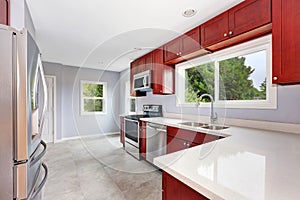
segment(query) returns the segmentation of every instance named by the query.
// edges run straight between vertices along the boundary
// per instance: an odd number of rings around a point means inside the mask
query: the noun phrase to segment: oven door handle
[[[40,160],[41,160],[41,158],[45,155],[47,147],[47,145],[42,139],[39,145],[39,146],[41,145],[43,146],[43,150],[39,155],[35,157],[36,152],[39,152],[36,150],[30,159],[29,163],[29,167],[31,167],[35,164]]]
[[[42,180],[38,186],[37,185],[38,178],[37,178],[33,188],[30,193],[28,198],[26,199],[30,200],[34,200],[36,197],[40,192],[44,186],[46,182],[48,175],[48,169],[45,163],[42,163],[41,166],[42,167],[44,168],[44,176]],[[40,169],[39,171],[39,176],[40,174]]]

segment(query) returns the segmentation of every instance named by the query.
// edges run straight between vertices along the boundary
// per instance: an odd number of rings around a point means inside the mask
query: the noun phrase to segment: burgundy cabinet
[[[145,71],[146,66],[145,68],[146,62],[145,61],[145,57],[142,57],[136,60],[137,64],[137,71],[136,69],[137,73],[139,73]]]
[[[134,89],[134,75],[138,73],[139,73],[139,69],[138,68],[140,63],[142,63],[138,60],[134,60],[136,61],[131,62],[130,67],[130,95],[133,96],[137,96],[135,97],[142,96],[146,96],[146,92],[136,91]]]
[[[168,126],[167,129],[167,153],[170,153],[188,148],[202,144],[214,141],[222,138],[224,137],[213,135],[207,134],[199,132],[182,129],[177,128]]]
[[[167,136],[167,153],[171,153],[182,150],[195,146],[199,145],[198,143],[194,143],[190,141],[176,138],[176,137]]]
[[[204,47],[208,47],[208,46],[222,41],[227,39],[228,37],[228,29],[229,25],[228,18],[228,12],[226,12],[219,15],[212,19],[201,25],[201,43]]]
[[[272,20],[271,15],[271,0],[246,0],[239,4],[228,11],[221,14],[201,25],[201,44],[206,48],[213,51],[217,50],[252,39],[271,32],[271,24]]]
[[[151,51],[150,53],[149,53],[144,56],[145,64],[144,69],[145,71],[150,70],[152,70],[153,60],[153,55]]]
[[[10,25],[9,24],[9,0],[0,0],[0,24]]]
[[[124,121],[124,117],[121,116],[120,119],[120,141],[123,145],[124,148],[125,140],[125,130]]]
[[[146,157],[146,122],[142,121],[140,123],[140,147],[139,149],[141,157],[145,159]]]
[[[208,200],[208,198],[207,198],[191,188],[177,179],[165,172],[163,172],[162,175],[162,199],[165,200]]]
[[[273,79],[273,83],[280,84],[289,84],[300,83],[300,58],[299,54],[300,50],[300,39],[299,35],[300,31],[300,0],[272,0],[273,12],[273,35],[272,39],[273,55],[273,74],[272,72]]]
[[[153,55],[152,72],[152,90],[153,94],[174,94],[175,76],[175,69],[174,65],[167,65],[163,63],[163,51],[161,48],[154,50],[152,54]]]
[[[201,28],[199,26],[189,31],[177,38],[171,41],[164,45],[164,62],[168,64],[175,64],[180,62],[191,58],[197,56],[207,53],[207,51],[202,48],[200,42],[200,30]]]
[[[234,37],[234,35],[238,35],[269,23],[271,22],[271,0],[246,0],[246,1],[230,9],[229,14],[229,36],[231,33]]]

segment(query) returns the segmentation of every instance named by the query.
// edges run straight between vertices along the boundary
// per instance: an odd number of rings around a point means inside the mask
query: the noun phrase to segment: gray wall
[[[45,74],[56,76],[57,92],[56,90],[57,106],[57,111],[56,115],[57,119],[57,139],[67,138],[77,136],[107,133],[119,131],[119,112],[120,90],[119,83],[120,74],[121,73],[89,69],[85,69],[58,64],[45,62],[44,64]],[[107,82],[108,89],[107,108],[107,114],[101,115],[80,115],[80,80],[99,81]]]
[[[255,120],[273,121],[277,122],[294,123],[300,123],[300,85],[292,85],[288,86],[278,86],[278,103],[277,109],[232,109],[226,108],[217,109],[218,115],[231,118],[235,118]],[[162,104],[165,112],[172,113],[198,115],[209,115],[209,108],[204,108],[198,109],[191,107],[176,107],[176,95],[154,95],[148,92],[146,97],[142,97],[138,98],[138,105],[148,104],[149,103],[158,104]],[[129,71],[125,70],[120,74],[123,74],[122,82],[126,82],[129,78]],[[121,103],[121,111],[123,111],[123,104],[125,103]],[[141,106],[137,106],[140,113],[141,111]]]
[[[35,27],[26,1],[24,0],[10,0],[10,26],[11,26],[18,30],[22,30],[24,28],[28,29],[28,30],[35,39]]]
[[[36,35],[35,28],[32,18],[31,14],[28,7],[27,2],[25,2],[25,28],[28,29],[28,30],[31,34],[33,37],[34,39]]]

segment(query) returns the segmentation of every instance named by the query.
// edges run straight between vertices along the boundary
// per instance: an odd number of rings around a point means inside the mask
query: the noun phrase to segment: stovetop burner
[[[140,120],[140,118],[147,118],[151,116],[148,115],[141,114],[137,115],[129,115],[125,116],[125,118],[135,120]]]

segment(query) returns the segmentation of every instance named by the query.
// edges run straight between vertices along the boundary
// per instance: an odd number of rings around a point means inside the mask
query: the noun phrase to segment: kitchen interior
[[[300,133],[300,58],[297,53],[300,49],[300,38],[297,34],[300,30],[300,2],[296,0],[251,0],[205,1],[201,0],[171,1],[81,1],[72,2],[64,0],[0,0],[0,65],[1,123],[0,146],[0,200],[58,200],[62,199],[95,200],[109,199],[124,200],[192,200],[225,199],[282,200],[299,199]]]

